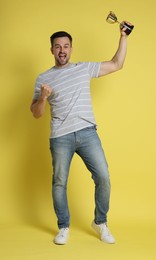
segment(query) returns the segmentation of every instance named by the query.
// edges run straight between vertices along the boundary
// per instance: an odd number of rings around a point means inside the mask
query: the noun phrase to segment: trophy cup
[[[128,35],[131,33],[134,27],[133,25],[130,25],[125,22],[126,23],[120,23],[117,19],[116,15],[111,11],[110,12],[108,16],[107,15],[106,21],[111,24],[118,23],[119,24],[121,29],[125,27],[126,28],[125,33]]]

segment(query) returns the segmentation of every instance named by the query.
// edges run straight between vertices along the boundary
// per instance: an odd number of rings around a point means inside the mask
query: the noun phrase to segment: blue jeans
[[[54,208],[58,219],[58,227],[61,228],[69,227],[70,223],[70,215],[68,205],[66,189],[67,191],[67,183],[71,161],[73,156],[75,152],[81,157],[91,174],[93,180],[95,184],[95,217],[94,221],[98,224],[103,223],[107,221],[107,213],[109,209],[110,187],[110,182],[108,168],[103,149],[102,148],[101,143],[96,131],[95,127],[87,127],[87,128],[65,135],[61,137],[55,138],[50,139],[50,147],[52,158],[53,169],[52,192]]]

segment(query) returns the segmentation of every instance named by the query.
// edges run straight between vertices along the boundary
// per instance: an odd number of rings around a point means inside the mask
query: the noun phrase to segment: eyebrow
[[[64,46],[70,46],[70,44],[69,43],[65,43]],[[61,46],[59,45],[61,44],[57,43],[53,46]]]

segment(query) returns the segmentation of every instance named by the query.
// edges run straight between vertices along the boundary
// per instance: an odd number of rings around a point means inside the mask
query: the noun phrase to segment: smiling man
[[[67,65],[68,65],[72,50],[72,39],[71,37],[69,38],[65,36],[66,37],[60,37],[55,39],[55,41],[52,40],[52,46],[51,51],[55,58],[55,66],[58,67],[63,67]]]
[[[116,71],[122,68],[125,59],[127,46],[127,36],[124,28],[120,30],[120,36],[119,45],[117,51],[111,60],[100,62],[86,62],[70,63],[70,58],[72,51],[72,39],[71,35],[63,31],[56,32],[50,37],[51,43],[51,52],[55,60],[55,66],[38,76],[35,86],[35,90],[33,100],[31,106],[31,110],[35,118],[41,117],[45,110],[46,100],[49,104],[51,109],[51,121],[50,148],[52,157],[53,171],[52,191],[54,208],[58,221],[59,232],[53,241],[57,244],[66,244],[69,237],[70,217],[67,196],[67,184],[70,166],[74,153],[76,153],[81,157],[90,173],[95,185],[95,214],[92,226],[99,235],[102,241],[108,243],[115,243],[115,239],[110,232],[107,225],[107,214],[109,209],[110,189],[110,181],[107,162],[105,156],[101,143],[96,130],[96,124],[92,108],[92,103],[90,93],[90,79],[100,77]]]

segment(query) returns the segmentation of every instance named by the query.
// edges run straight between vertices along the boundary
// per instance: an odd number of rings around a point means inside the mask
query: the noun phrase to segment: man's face
[[[67,37],[61,37],[54,39],[54,43],[52,49],[51,47],[51,51],[54,56],[55,60],[55,66],[59,67],[63,67],[68,65],[72,50],[71,44],[69,38]]]

